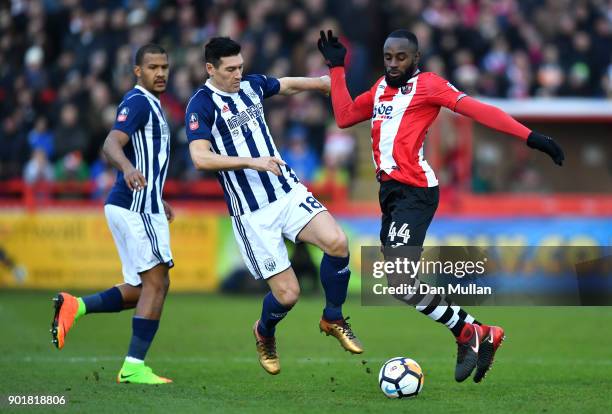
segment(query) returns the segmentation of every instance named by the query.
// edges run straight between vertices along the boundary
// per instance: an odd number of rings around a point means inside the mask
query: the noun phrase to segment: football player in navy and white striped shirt
[[[188,104],[185,117],[186,128],[192,160],[197,169],[216,171],[224,191],[236,238],[246,265],[256,279],[265,279],[272,291],[264,298],[261,317],[253,328],[261,366],[271,374],[276,374],[281,370],[275,343],[275,327],[298,300],[300,288],[295,274],[289,261],[284,239],[314,244],[324,251],[320,272],[326,298],[326,304],[320,324],[321,330],[336,337],[344,348],[354,353],[362,353],[362,348],[342,313],[342,305],[345,301],[350,274],[347,238],[339,226],[321,203],[317,201],[280,157],[265,121],[262,103],[264,99],[276,94],[289,95],[304,91],[330,92],[329,77],[311,78],[288,77],[277,79],[260,75],[243,75],[243,59],[240,53],[240,45],[227,37],[212,38],[205,48],[205,60],[209,79],[194,94]]]
[[[168,54],[159,45],[149,44],[140,48],[136,54],[134,72],[137,78],[137,85],[125,95],[118,108],[115,123],[104,144],[104,153],[118,170],[117,179],[106,201],[105,214],[122,263],[123,274],[125,283],[99,293],[81,298],[62,292],[55,297],[56,307],[52,328],[53,341],[59,349],[63,348],[66,335],[76,320],[86,313],[117,312],[126,309],[136,308],[132,323],[132,337],[126,359],[116,380],[123,383],[162,384],[172,381],[154,374],[144,363],[145,356],[158,328],[164,301],[169,287],[169,268],[173,267],[172,254],[170,250],[168,223],[175,217],[172,209],[161,197],[166,176],[170,152],[170,138],[168,125],[159,100],[159,95],[165,91],[169,72]]]

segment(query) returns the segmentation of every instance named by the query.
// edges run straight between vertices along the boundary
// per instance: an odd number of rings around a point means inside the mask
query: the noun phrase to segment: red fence
[[[612,196],[591,194],[562,194],[550,195],[516,194],[477,195],[448,189],[442,191],[439,213],[446,215],[511,216],[546,216],[569,215],[592,216],[612,216]],[[73,182],[55,183],[43,182],[29,185],[20,180],[0,181],[0,208],[23,208],[29,211],[51,208],[69,208],[96,207],[102,205],[104,198],[93,198],[97,188],[94,182]],[[227,212],[222,189],[215,179],[195,181],[186,181],[168,180],[164,190],[164,198],[179,207],[221,212]],[[376,201],[359,202],[349,199],[348,189],[333,182],[308,186],[312,192],[332,211],[339,214],[354,215],[379,215],[379,207]]]

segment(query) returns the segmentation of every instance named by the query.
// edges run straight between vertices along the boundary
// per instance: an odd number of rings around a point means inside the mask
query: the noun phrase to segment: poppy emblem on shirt
[[[196,113],[191,113],[189,117],[189,127],[191,131],[198,129],[199,127],[198,117]]]
[[[411,93],[413,86],[413,85],[414,84],[410,83],[402,87],[401,88],[401,93],[405,95]]]
[[[128,107],[124,107],[120,112],[117,117],[117,121],[119,122],[123,122],[127,119],[129,111],[129,109]]]
[[[227,104],[223,106],[222,111],[224,113],[228,112],[230,110]]]

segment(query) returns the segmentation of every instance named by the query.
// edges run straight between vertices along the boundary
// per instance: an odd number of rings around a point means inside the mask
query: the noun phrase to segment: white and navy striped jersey
[[[130,138],[129,142],[123,148],[126,156],[132,163],[146,178],[147,186],[139,192],[130,190],[125,183],[123,173],[119,171],[114,185],[107,199],[105,204],[113,204],[136,212],[153,214],[164,213],[162,201],[162,193],[167,173],[170,151],[170,132],[159,99],[144,88],[138,85],[125,95],[117,110],[117,117],[112,129],[121,131],[127,134]]]
[[[259,75],[249,75],[244,77],[240,85],[240,91],[236,93],[226,93],[213,86],[210,80],[197,90],[188,103],[185,118],[188,141],[204,139],[211,141],[211,150],[218,154],[243,157],[280,156],[273,141],[265,120],[262,103],[263,99],[277,94],[281,86],[277,79]],[[285,196],[299,181],[289,166],[282,166],[282,176],[277,176],[269,172],[260,172],[250,169],[217,172],[217,176],[223,188],[227,205],[231,216],[239,216],[245,213],[254,211]]]

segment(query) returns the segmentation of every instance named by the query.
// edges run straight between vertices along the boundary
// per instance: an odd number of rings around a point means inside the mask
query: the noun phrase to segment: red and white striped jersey
[[[428,130],[440,111],[441,106],[454,110],[457,102],[466,95],[458,90],[446,80],[431,72],[418,72],[402,88],[388,87],[383,75],[372,88],[355,99],[351,119],[347,119],[347,126],[371,117],[371,133],[373,158],[377,175],[385,179],[383,172],[394,180],[413,186],[422,187],[433,187],[439,184],[432,169],[424,158],[423,151],[423,144]],[[332,75],[332,99],[337,85]],[[343,114],[336,113],[336,119],[342,118]]]

